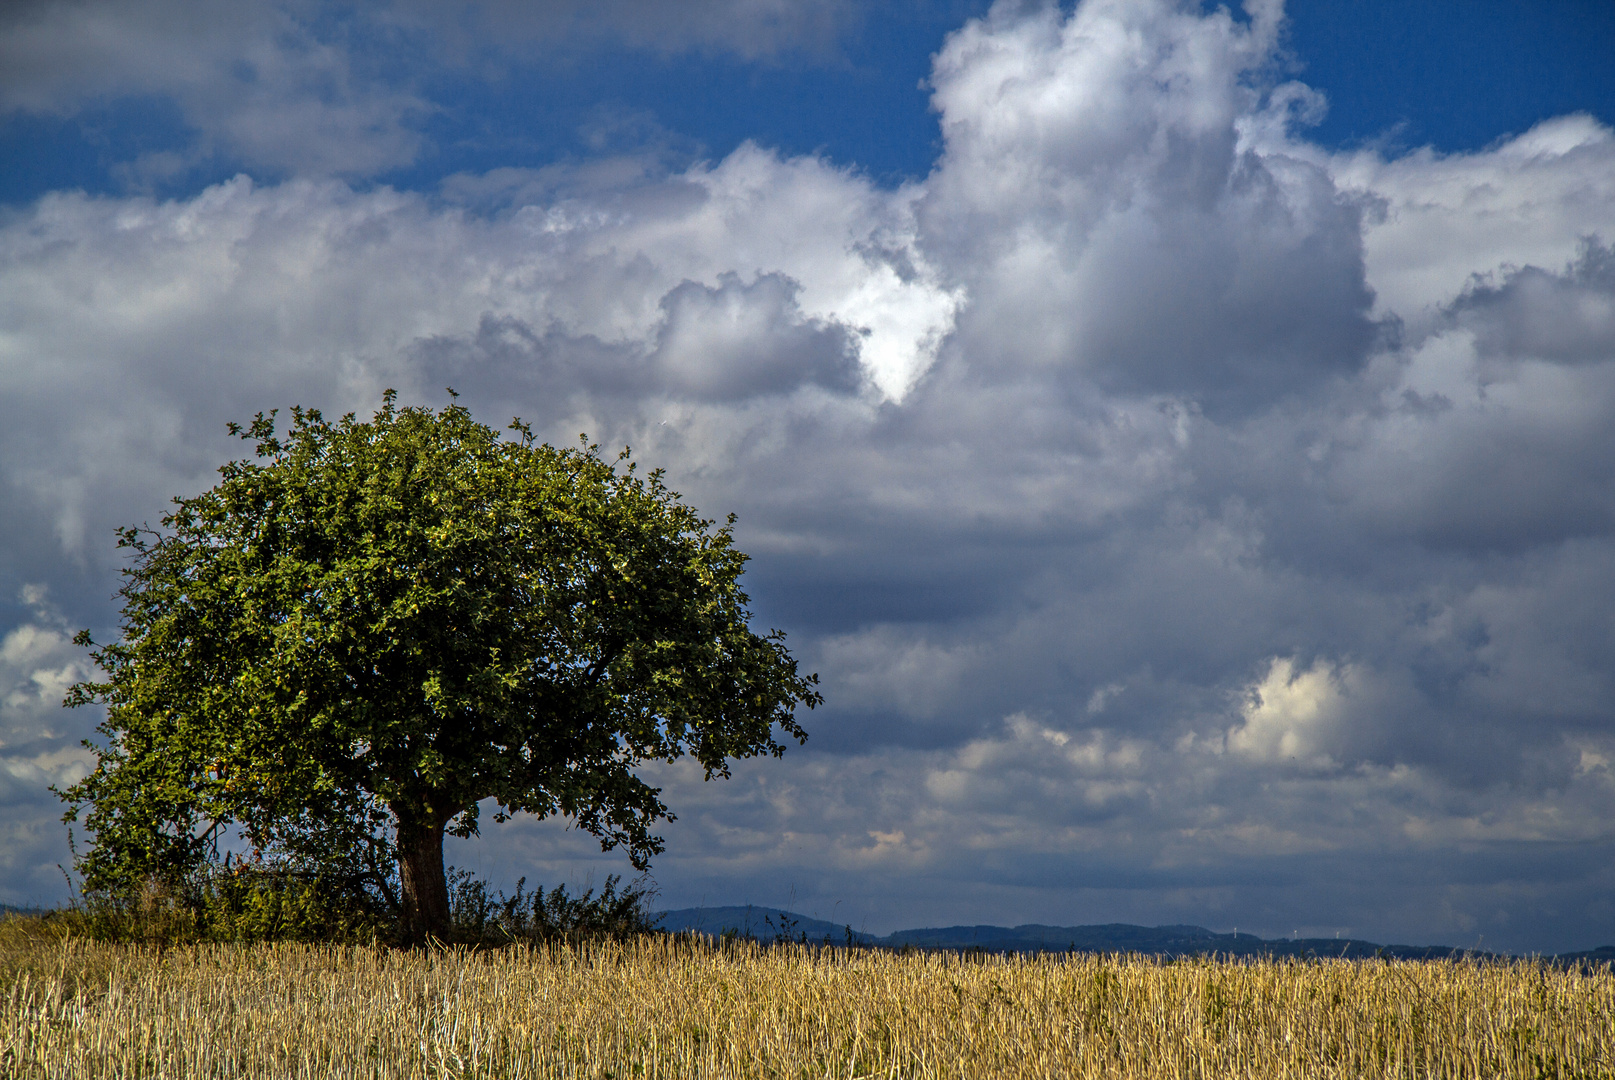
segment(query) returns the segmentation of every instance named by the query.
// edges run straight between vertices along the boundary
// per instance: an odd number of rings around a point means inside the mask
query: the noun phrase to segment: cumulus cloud
[[[1277,4],[1254,4],[1248,24],[1234,21],[1224,9],[1207,17],[1165,0],[1144,3],[1090,0],[1068,16],[1051,4],[1028,15],[1007,4],[953,35],[937,58],[933,84],[947,149],[932,180],[927,223],[980,303],[961,325],[961,343],[975,355],[1080,372],[1108,390],[1187,395],[1209,408],[1238,412],[1361,366],[1374,334],[1362,264],[1360,202],[1339,193],[1326,167],[1255,143],[1241,129],[1264,105],[1252,82],[1271,61],[1281,10]]]
[[[1335,762],[1322,748],[1332,733],[1330,729],[1341,721],[1348,692],[1344,684],[1357,673],[1350,667],[1342,674],[1320,661],[1307,671],[1297,672],[1291,659],[1274,659],[1267,674],[1251,691],[1251,699],[1242,710],[1242,723],[1229,732],[1229,745],[1233,751],[1263,762],[1300,761],[1328,768]]]
[[[679,817],[658,870],[667,903],[786,902],[793,882],[818,915],[888,929],[913,921],[1195,921],[1275,933],[1307,924],[1368,935],[1547,948],[1595,945],[1615,931],[1610,903],[1615,577],[1609,245],[1615,237],[1615,136],[1588,117],[1561,118],[1475,155],[1329,155],[1304,141],[1316,94],[1273,75],[1281,11],[1258,3],[1247,20],[1164,1],[1088,0],[1074,9],[1002,5],[947,39],[931,79],[945,148],[925,182],[885,191],[854,172],[745,145],[721,161],[674,169],[622,158],[457,178],[439,198],[304,179],[266,186],[241,178],[171,202],[55,194],[0,224],[0,553],[19,582],[45,582],[73,623],[109,624],[110,527],[159,516],[168,495],[200,489],[233,446],[222,425],[279,404],[368,411],[387,385],[429,403],[451,384],[486,421],[521,415],[552,440],[629,444],[709,517],[736,510],[759,620],[781,626],[828,696],[808,749],[708,786],[677,763],[654,771]],[[23,609],[8,625],[7,724],[41,725],[37,687],[76,661],[55,623]],[[456,856],[524,874],[610,868],[575,833],[515,822]],[[49,728],[26,751],[32,763],[70,746],[67,729]],[[16,789],[44,822],[49,796]]]
[[[1417,761],[1417,755],[1409,752],[1407,727],[1420,724],[1420,712],[1430,707],[1406,677],[1372,670],[1360,663],[1328,661],[1320,656],[1304,669],[1294,657],[1272,657],[1265,674],[1246,688],[1236,724],[1227,731],[1227,752],[1261,766],[1300,769],[1319,773],[1375,766],[1392,768]]]

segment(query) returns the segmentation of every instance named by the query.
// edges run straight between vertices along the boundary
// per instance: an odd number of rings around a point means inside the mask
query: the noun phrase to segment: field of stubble
[[[0,923],[0,1075],[9,1078],[155,1078],[694,1077],[1549,1077],[1615,1077],[1615,976],[1520,963],[1232,962],[1089,957],[1000,958],[738,945],[720,948],[656,938],[626,945],[425,952],[288,945],[149,948],[53,938]]]

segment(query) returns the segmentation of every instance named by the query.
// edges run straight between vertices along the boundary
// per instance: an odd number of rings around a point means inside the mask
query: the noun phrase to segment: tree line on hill
[[[1193,956],[1426,960],[1503,959],[1507,954],[1449,946],[1385,945],[1358,939],[1293,937],[1268,940],[1249,933],[1221,933],[1191,925],[1147,927],[1129,924],[1106,924],[1062,927],[1034,924],[1015,926],[971,925],[901,930],[882,936],[783,910],[746,905],[661,911],[652,916],[653,925],[666,932],[691,932],[719,939],[748,939],[766,943],[793,942],[878,948],[993,953],[1114,953],[1178,957]],[[1615,963],[1615,945],[1544,958],[1562,962]]]

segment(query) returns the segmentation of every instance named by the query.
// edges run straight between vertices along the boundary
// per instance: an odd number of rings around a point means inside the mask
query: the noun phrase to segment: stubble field
[[[0,925],[0,1076],[11,1078],[262,1077],[266,1078],[831,1077],[1615,1077],[1615,979],[1607,969],[1574,972],[1531,963],[1161,961],[1145,958],[1075,956],[1015,958],[693,943],[661,938],[595,946],[413,952],[299,945],[208,945],[160,949],[52,937],[17,921]]]

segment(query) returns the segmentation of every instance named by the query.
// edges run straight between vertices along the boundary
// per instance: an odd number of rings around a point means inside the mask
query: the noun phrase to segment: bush
[[[133,893],[87,892],[71,911],[57,913],[76,932],[99,940],[167,946],[203,942],[247,942],[276,941],[401,944],[405,939],[398,912],[387,895],[357,881],[257,858],[210,865],[179,884],[148,879]],[[591,888],[574,897],[565,886],[528,892],[524,876],[512,896],[495,890],[467,870],[449,870],[453,944],[488,945],[628,938],[654,932],[649,905],[656,892],[646,876],[624,886],[617,875],[609,876],[598,894]]]
[[[475,878],[468,870],[450,870],[449,879],[452,920],[458,940],[480,944],[577,942],[606,938],[618,940],[659,932],[654,925],[649,907],[656,894],[654,886],[645,875],[626,886],[619,886],[620,875],[609,875],[597,896],[591,887],[578,896],[571,896],[564,885],[547,892],[540,886],[531,893],[525,892],[525,876],[518,881],[514,895],[491,893],[486,882]]]
[[[250,941],[280,940],[349,942],[376,940],[389,936],[392,920],[381,899],[345,881],[298,872],[284,866],[241,864],[213,875],[198,898],[202,924],[209,940]]]
[[[209,865],[180,882],[146,879],[136,892],[89,891],[75,907],[75,918],[84,932],[99,940],[171,945],[201,942],[326,941],[349,943],[390,940],[394,921],[382,898],[351,882],[273,862],[245,861]]]

